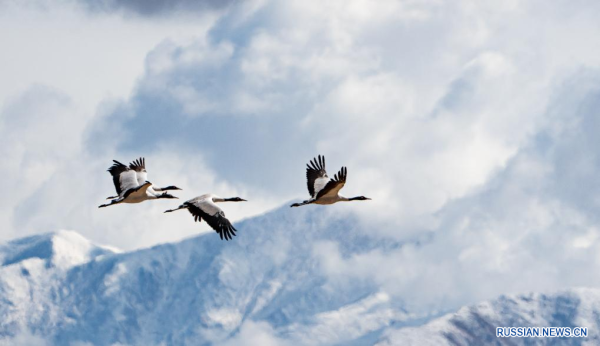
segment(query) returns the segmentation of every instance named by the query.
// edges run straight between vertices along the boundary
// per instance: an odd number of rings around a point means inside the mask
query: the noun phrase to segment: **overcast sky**
[[[337,258],[335,244],[320,244],[315,253],[335,259],[331,275],[369,275],[388,291],[415,302],[448,299],[457,302],[517,291],[600,284],[590,272],[596,272],[600,258],[600,184],[597,176],[600,169],[600,4],[596,1],[367,1],[363,0],[219,1],[0,1],[0,152],[2,240],[70,228],[97,242],[129,250],[180,239],[204,231],[188,217],[165,217],[161,212],[175,205],[172,200],[96,209],[114,190],[107,169],[114,158],[127,163],[140,156],[146,157],[149,180],[160,186],[175,184],[185,189],[178,194],[183,200],[209,191],[224,196],[240,196],[252,202],[227,206],[227,214],[233,221],[262,213],[295,199],[306,199],[304,164],[318,154],[326,155],[330,177],[343,165],[349,167],[345,194],[371,196],[372,201],[331,207],[354,210],[377,236],[402,240],[425,233],[435,235],[427,245],[388,252],[377,251],[355,258]],[[440,296],[440,289],[429,289],[442,281],[453,296]],[[392,261],[397,265],[384,272],[374,270]]]

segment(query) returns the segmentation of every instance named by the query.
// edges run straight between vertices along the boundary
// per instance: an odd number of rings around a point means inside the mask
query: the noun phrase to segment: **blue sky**
[[[468,295],[483,298],[506,292],[598,284],[588,273],[597,269],[600,244],[597,211],[600,205],[597,177],[599,162],[600,46],[598,42],[600,6],[594,1],[381,1],[375,6],[369,1],[236,1],[225,4],[188,2],[153,2],[153,8],[139,7],[140,2],[96,1],[44,2],[0,1],[0,145],[4,194],[0,197],[3,240],[61,229],[72,229],[97,242],[131,250],[194,235],[205,229],[184,218],[165,218],[162,211],[173,206],[166,201],[98,210],[97,206],[114,191],[107,169],[113,159],[126,162],[145,155],[152,183],[182,186],[181,199],[208,192],[246,198],[252,202],[227,207],[227,214],[233,221],[259,214],[295,199],[305,198],[304,166],[316,154],[326,154],[330,175],[344,164],[349,170],[345,194],[372,196],[373,202],[332,206],[332,212],[345,208],[357,213],[369,232],[383,239],[403,240],[434,234],[427,246],[372,253],[355,258],[336,257],[335,244],[320,244],[314,251],[331,259],[331,275],[368,275],[388,290],[424,303],[441,292],[431,287],[444,277],[447,291],[461,292],[450,298],[462,303]],[[387,272],[375,270],[391,260],[398,266]]]

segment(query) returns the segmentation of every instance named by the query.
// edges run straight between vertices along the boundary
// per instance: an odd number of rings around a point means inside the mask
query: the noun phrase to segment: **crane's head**
[[[182,190],[182,189],[176,186],[170,186],[162,188],[163,191],[168,190]]]
[[[224,199],[224,201],[229,202],[239,202],[248,201],[239,197],[232,197],[234,198],[230,198]]]
[[[371,200],[371,198],[368,198],[364,196],[357,196],[359,197],[355,197],[348,199],[352,201],[357,200]]]
[[[178,199],[178,197],[172,195],[167,193],[165,193],[158,195],[157,198],[166,199]]]

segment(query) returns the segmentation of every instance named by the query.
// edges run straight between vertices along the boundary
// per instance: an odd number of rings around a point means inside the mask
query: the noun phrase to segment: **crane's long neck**
[[[162,199],[171,198],[175,198],[175,197],[165,192],[159,193],[158,192],[163,190],[155,188],[148,188],[146,191],[147,200],[148,199],[159,199],[164,198]]]
[[[152,188],[156,191],[160,191],[160,192],[164,191],[175,190],[181,190],[181,189],[175,186],[168,186],[166,187],[154,187]]]
[[[159,190],[157,190],[152,187],[151,187],[147,189],[146,192],[147,199],[155,199],[159,198],[159,194],[156,192]]]
[[[212,196],[212,201],[216,203],[221,202],[238,202],[247,201],[245,200],[240,198],[240,197],[224,198],[216,196]]]
[[[353,197],[346,200],[350,201],[361,201],[370,200],[372,199],[362,196],[356,196],[358,197]]]

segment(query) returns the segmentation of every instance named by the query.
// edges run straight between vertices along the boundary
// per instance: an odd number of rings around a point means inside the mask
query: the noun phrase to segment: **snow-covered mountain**
[[[371,284],[358,282],[347,285],[332,285],[322,274],[313,252],[315,244],[332,239],[339,243],[341,254],[358,253],[377,247],[391,246],[371,238],[361,230],[358,220],[349,213],[339,212],[326,215],[317,208],[295,209],[283,207],[268,214],[238,223],[238,237],[227,243],[211,232],[176,243],[125,253],[94,245],[74,232],[62,232],[18,239],[0,247],[0,336],[6,339],[17,336],[22,332],[43,337],[52,344],[66,345],[77,342],[90,342],[95,345],[109,345],[116,343],[139,345],[196,345],[220,343],[238,334],[243,324],[267,322],[276,337],[298,343],[346,343],[356,340],[376,340],[381,330],[395,321],[406,319],[406,315],[400,306]]]
[[[377,346],[400,345],[560,345],[600,345],[600,290],[579,288],[551,294],[530,293],[521,295],[503,296],[495,300],[461,308],[458,312],[445,315],[422,326],[391,329],[385,332]],[[588,327],[588,338],[496,338],[496,327]]]
[[[401,300],[392,298],[373,283],[360,280],[333,282],[325,277],[315,249],[334,240],[341,256],[357,255],[373,250],[399,247],[403,244],[368,236],[368,231],[351,213],[336,209],[315,208],[293,209],[283,207],[270,213],[238,223],[238,237],[229,242],[222,241],[212,232],[171,244],[125,253],[93,244],[74,232],[64,231],[15,240],[0,246],[0,344],[30,344],[33,339],[48,345],[203,345],[216,344],[235,345],[252,344],[299,345],[370,345],[423,344],[428,340],[433,344],[477,344],[481,341],[496,341],[492,326],[527,325],[580,325],[595,328],[599,326],[600,293],[592,290],[576,290],[551,296],[538,295],[507,297],[460,311],[425,324],[428,316],[409,313]],[[514,344],[528,340],[509,339]]]
[[[27,328],[51,330],[62,316],[62,307],[58,298],[66,293],[65,276],[72,269],[93,259],[99,259],[116,253],[108,248],[96,246],[75,232],[62,231],[57,233],[33,236],[16,240],[0,246],[0,336],[12,336]]]

